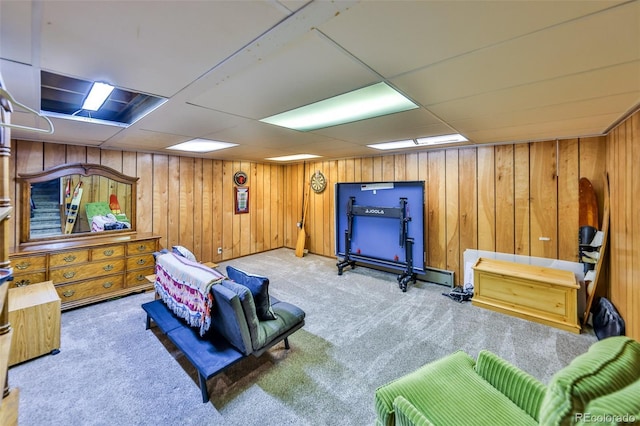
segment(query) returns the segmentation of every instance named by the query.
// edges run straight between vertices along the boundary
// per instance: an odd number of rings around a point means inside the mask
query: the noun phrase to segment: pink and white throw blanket
[[[209,328],[211,323],[211,308],[213,304],[213,297],[210,290],[213,285],[222,281],[226,277],[217,271],[183,257],[170,252],[160,255],[156,259],[156,274],[155,289],[169,309],[179,317],[184,319],[190,326],[198,327],[202,337]]]

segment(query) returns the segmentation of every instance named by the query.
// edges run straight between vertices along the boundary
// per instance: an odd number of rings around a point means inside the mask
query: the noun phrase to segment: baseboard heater
[[[454,288],[454,272],[452,271],[425,266],[424,269],[424,273],[415,274],[418,280]],[[385,266],[372,264],[368,262],[359,262],[356,258],[356,265],[392,273],[396,273],[398,272],[397,268],[383,267]]]

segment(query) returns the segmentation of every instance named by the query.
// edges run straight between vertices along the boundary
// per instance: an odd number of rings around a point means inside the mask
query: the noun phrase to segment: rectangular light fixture
[[[367,145],[368,147],[383,150],[387,150],[409,148],[415,148],[421,146],[455,143],[468,141],[465,137],[459,134],[451,134],[447,135],[443,135],[419,138],[415,140],[412,139]]]
[[[297,155],[292,155],[276,157],[266,158],[266,160],[279,161],[289,161],[302,160],[321,157],[319,155],[307,154],[295,154]]]
[[[237,146],[239,144],[217,141],[206,139],[198,138],[196,139],[190,140],[179,144],[168,147],[166,149],[183,151],[192,152],[209,152]]]
[[[95,111],[99,110],[111,93],[115,87],[108,84],[99,82],[94,82],[87,97],[86,98],[81,108],[85,110]]]
[[[446,144],[450,143],[465,142],[469,140],[463,136],[459,134],[447,134],[449,135],[444,135],[425,137],[416,139],[417,145],[429,145]]]
[[[376,84],[314,103],[269,117],[265,118],[259,121],[301,131],[309,131],[376,117],[418,108],[418,106],[384,82]]]
[[[367,145],[368,147],[377,149],[382,150],[401,149],[406,148],[415,148],[417,145],[413,139],[408,139],[410,140],[405,140],[389,142],[375,144]]]

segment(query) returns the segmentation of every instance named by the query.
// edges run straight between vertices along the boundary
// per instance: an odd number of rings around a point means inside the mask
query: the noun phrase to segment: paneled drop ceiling
[[[197,156],[263,162],[266,157],[308,153],[330,159],[381,154],[367,144],[461,132],[473,145],[570,138],[602,134],[640,105],[640,1],[298,1],[294,0],[194,1],[4,1],[0,2],[0,68],[6,87],[15,99],[36,110],[41,110],[41,71],[89,81],[105,81],[126,90],[167,98],[167,102],[129,127],[115,126],[54,118],[55,133],[49,135],[13,129],[14,138],[168,154],[166,147],[197,137],[237,143],[237,147]],[[260,122],[262,118],[382,81],[387,82],[419,105],[419,109],[308,132],[293,131]],[[11,118],[15,124],[44,127],[42,120],[18,108]]]

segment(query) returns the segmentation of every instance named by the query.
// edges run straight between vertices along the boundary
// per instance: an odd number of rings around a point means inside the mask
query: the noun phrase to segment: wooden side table
[[[61,301],[51,280],[40,283],[9,289],[9,321],[13,330],[12,344],[9,361],[9,366],[49,353],[57,353],[60,346]]]

